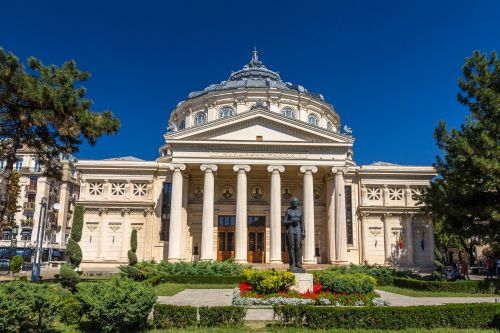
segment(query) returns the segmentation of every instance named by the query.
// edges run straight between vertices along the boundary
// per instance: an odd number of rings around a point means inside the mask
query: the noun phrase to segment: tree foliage
[[[19,185],[21,174],[17,172],[12,172],[11,179],[8,186],[8,192],[6,208],[5,213],[5,220],[3,224],[5,226],[12,226],[14,223],[13,219],[15,214],[22,208],[18,204],[18,200],[20,196],[21,188],[20,183]]]
[[[70,237],[76,242],[78,242],[81,240],[82,234],[84,215],[84,207],[78,204],[74,208],[73,222],[72,224],[71,233]]]
[[[61,166],[58,162],[60,154],[71,154],[79,151],[79,146],[84,140],[93,146],[101,135],[115,133],[119,127],[119,121],[109,110],[99,113],[91,110],[92,101],[85,97],[86,89],[80,84],[89,78],[89,73],[79,70],[74,61],[67,61],[61,66],[50,65],[46,66],[38,59],[31,57],[27,60],[28,70],[13,53],[7,53],[0,47],[0,157],[6,161],[5,168],[1,178],[0,195],[0,222],[5,213],[7,199],[8,187],[12,174],[13,166],[17,159],[16,154],[18,150],[24,146],[34,150],[44,168],[44,172],[49,176],[59,177],[61,173]]]
[[[477,51],[467,59],[463,68],[463,76],[458,79],[461,91],[458,95],[458,101],[469,109],[470,113],[460,128],[448,131],[444,122],[440,121],[434,133],[438,146],[444,153],[443,157],[437,157],[434,165],[439,174],[433,181],[430,187],[421,198],[427,212],[431,212],[437,222],[441,223],[442,232],[447,238],[454,237],[470,252],[472,244],[466,240],[496,242],[500,242],[500,145],[500,62],[495,52],[488,56]]]
[[[10,264],[9,271],[13,273],[19,273],[22,267],[24,260],[22,256],[15,255],[17,256],[12,257]]]
[[[70,262],[72,267],[75,268],[79,266],[82,260],[82,251],[78,243],[71,238],[67,242],[66,246],[66,250],[65,252],[69,257]]]
[[[135,254],[137,250],[137,230],[135,229],[133,229],[131,233],[131,242],[130,240],[131,249]]]

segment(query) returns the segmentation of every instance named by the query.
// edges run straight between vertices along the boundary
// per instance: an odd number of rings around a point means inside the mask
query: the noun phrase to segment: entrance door
[[[235,241],[234,237],[235,227],[235,216],[224,216],[220,215],[222,216],[218,216],[218,243],[217,260],[221,261],[226,260],[230,258],[234,258]]]
[[[248,244],[247,261],[250,263],[265,263],[265,217],[263,216],[248,216]]]

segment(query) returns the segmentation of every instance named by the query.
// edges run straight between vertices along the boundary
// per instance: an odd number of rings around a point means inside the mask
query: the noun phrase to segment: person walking
[[[487,274],[486,279],[493,279],[493,273],[494,265],[492,257],[488,257],[486,261],[486,272]]]

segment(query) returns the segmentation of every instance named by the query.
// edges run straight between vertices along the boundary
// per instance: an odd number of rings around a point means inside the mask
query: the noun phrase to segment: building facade
[[[18,211],[11,216],[5,216],[9,223],[1,230],[0,239],[0,257],[9,259],[14,255],[21,255],[25,257],[25,261],[30,261],[38,239],[42,239],[44,251],[44,260],[62,260],[62,251],[51,252],[52,249],[64,250],[70,233],[73,209],[79,194],[79,185],[75,177],[74,158],[70,156],[60,157],[60,161],[62,168],[62,179],[56,179],[45,176],[43,168],[34,150],[24,146],[17,152],[17,159],[13,171],[20,174],[19,184],[20,188],[20,194],[17,201]],[[43,234],[38,238],[38,228],[41,214],[41,207],[42,197],[46,202],[45,227]],[[0,173],[4,168],[5,161],[0,161]],[[17,229],[17,233],[12,231]],[[12,228],[15,224],[16,228]]]
[[[420,268],[432,266],[434,242],[431,218],[423,214],[417,204],[416,197],[435,175],[433,167],[402,166],[381,162],[360,167],[353,159],[354,139],[346,126],[342,134],[340,118],[333,106],[326,102],[321,94],[311,93],[301,86],[282,81],[278,73],[267,69],[254,51],[251,61],[240,70],[232,73],[228,80],[192,93],[171,112],[165,143],[160,149],[160,157],[153,161],[144,161],[129,157],[106,160],[80,160],[77,165],[80,188],[79,202],[85,209],[83,236],[81,242],[84,267],[109,267],[126,263],[132,229],[138,230],[138,256],[140,260],[156,260],[181,261],[234,259],[240,262],[279,264],[288,262],[282,219],[292,197],[297,197],[303,210],[306,236],[303,242],[303,260],[305,264],[323,264],[372,263]]]

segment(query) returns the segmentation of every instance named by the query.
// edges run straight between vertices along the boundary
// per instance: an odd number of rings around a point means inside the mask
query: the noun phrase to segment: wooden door
[[[265,263],[265,228],[253,228],[248,231],[248,250],[247,259],[249,263]]]
[[[217,252],[217,260],[220,261],[226,260],[232,258],[234,258],[235,254],[235,216],[222,216],[218,216],[218,223]]]

